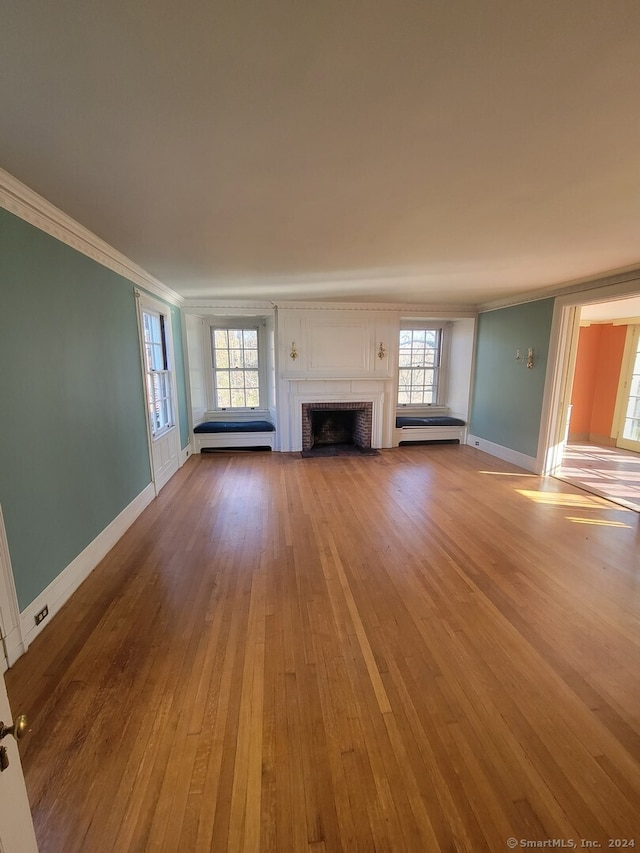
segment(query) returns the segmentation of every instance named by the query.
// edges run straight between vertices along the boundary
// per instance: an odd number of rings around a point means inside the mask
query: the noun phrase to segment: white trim
[[[233,312],[246,312],[246,316],[265,316],[267,312],[282,310],[302,310],[306,311],[325,310],[371,312],[381,312],[406,315],[407,313],[419,315],[422,319],[442,320],[465,318],[475,318],[478,312],[476,306],[466,304],[462,305],[435,305],[416,303],[384,303],[364,302],[360,303],[338,302],[253,301],[249,300],[218,300],[211,298],[185,297],[182,307],[185,312],[199,315],[214,314],[220,316],[228,314],[233,316]]]
[[[633,363],[632,359],[635,354],[633,345],[635,333],[635,326],[638,324],[630,324],[627,327],[618,380],[618,386],[616,392],[616,398],[612,423],[612,433],[611,437],[617,443],[619,437],[624,428],[624,423],[629,397],[629,389],[628,385],[630,370]]]
[[[150,483],[48,586],[21,614],[22,633],[25,640],[25,649],[49,622],[51,617],[55,615],[106,555],[155,497],[154,485]],[[35,626],[35,616],[46,604],[50,615],[39,625]]]
[[[362,402],[361,403],[372,403],[372,421],[371,448],[379,448],[383,447],[382,432],[382,417],[385,399],[384,391],[379,392],[348,390],[345,382],[345,390],[341,391],[333,389],[324,391],[318,390],[300,391],[291,389],[289,395],[290,405],[289,414],[291,426],[291,432],[289,438],[289,451],[294,452],[302,451],[302,403],[325,403],[329,402],[342,403]],[[281,445],[280,450],[286,450]]]
[[[134,292],[136,304],[142,381],[150,467],[156,495],[180,468],[180,426],[177,393],[172,322],[171,312],[167,305],[144,292],[136,289]],[[144,309],[161,314],[165,319],[165,342],[168,356],[171,392],[173,423],[159,434],[153,434],[149,414],[149,406],[147,396],[147,379],[143,321]]]
[[[9,549],[1,506],[0,507],[0,627],[3,633],[6,658],[0,654],[0,672],[4,672],[9,667],[26,651],[27,647],[23,640],[18,602],[11,562]]]
[[[477,306],[468,304],[459,305],[414,303],[336,302],[278,302],[273,304],[280,310],[323,310],[376,312],[395,313],[400,313],[404,316],[408,313],[417,314],[423,319],[443,320],[477,316]]]
[[[274,316],[276,311],[275,303],[246,300],[247,301],[229,301],[204,298],[200,299],[186,298],[182,307],[185,313],[205,319],[213,317],[256,319],[265,318]]]
[[[214,433],[198,433],[194,434],[195,453],[201,453],[203,449],[245,448],[254,447],[270,447],[273,451],[275,444],[275,431],[267,432],[236,432]]]
[[[561,464],[568,433],[568,422],[579,334],[579,312],[575,306],[562,306],[559,300],[554,307],[551,329],[541,413],[539,438],[537,452],[537,472],[545,475],[552,474]]]
[[[558,464],[559,452],[555,443],[562,432],[564,424],[557,421],[563,417],[557,406],[563,398],[563,384],[566,380],[567,362],[571,355],[569,336],[574,330],[567,321],[570,308],[614,300],[636,295],[640,292],[640,274],[637,270],[633,275],[613,276],[608,279],[609,284],[603,279],[598,282],[594,282],[592,287],[572,288],[571,292],[556,298],[550,334],[547,368],[541,412],[541,423],[538,447],[538,473],[550,474]]]
[[[208,315],[204,320],[202,329],[206,374],[205,384],[207,397],[208,412],[213,416],[207,420],[233,420],[244,418],[250,420],[256,419],[260,412],[265,413],[269,410],[265,404],[268,398],[268,362],[266,316],[226,315]],[[216,369],[214,361],[214,351],[213,332],[217,329],[236,329],[256,331],[257,335],[259,399],[259,405],[255,407],[216,407]]]
[[[153,478],[156,496],[179,469],[180,465],[179,431],[176,424],[152,439],[152,458]]]
[[[632,379],[634,372],[635,363],[640,343],[640,324],[633,324],[628,326],[625,338],[625,346],[620,371],[614,414],[612,437],[615,441],[615,446],[624,449],[638,452],[639,441],[625,438],[624,435],[631,392]]]
[[[570,302],[572,298],[589,292],[593,290],[618,286],[623,289],[628,285],[635,283],[635,292],[640,284],[640,270],[637,263],[628,267],[583,278],[542,289],[516,294],[477,306],[477,312],[482,313],[508,307],[549,298],[563,297]],[[604,300],[594,297],[585,300],[575,299],[575,303],[586,304],[590,302]]]
[[[179,466],[182,467],[186,462],[189,457],[192,453],[192,448],[191,443],[188,443],[186,447],[181,449],[179,452]]]
[[[240,423],[257,420],[270,420],[272,412],[268,407],[261,407],[253,409],[206,410],[197,425],[206,422],[229,422]]]
[[[435,441],[448,440],[459,440],[460,444],[465,444],[466,434],[467,430],[466,426],[448,425],[450,426],[408,426],[395,428],[395,447],[401,442]]]
[[[537,460],[534,458],[509,448],[505,447],[471,434],[467,436],[467,445],[471,446],[484,452],[532,472],[536,472]]]
[[[148,273],[132,261],[4,170],[0,168],[0,206],[100,264],[176,306],[182,306],[184,301],[179,294]]]
[[[403,412],[412,414],[419,409],[427,409],[431,412],[435,409],[446,408],[446,401],[448,385],[448,373],[450,349],[450,341],[452,330],[452,323],[444,321],[436,322],[426,319],[422,320],[418,319],[415,320],[400,318],[397,343],[398,364],[396,369],[395,394],[395,403],[399,415]],[[436,378],[435,386],[436,390],[436,401],[432,404],[401,404],[398,399],[399,395],[399,377],[401,368],[399,364],[400,344],[399,336],[405,331],[414,331],[412,330],[439,331],[438,362],[433,368]],[[417,368],[408,368],[412,371]]]

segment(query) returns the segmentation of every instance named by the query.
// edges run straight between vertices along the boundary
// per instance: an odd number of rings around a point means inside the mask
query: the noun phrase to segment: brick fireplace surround
[[[355,411],[354,440],[356,446],[364,448],[371,448],[373,406],[372,402],[313,402],[311,403],[302,403],[302,451],[311,450],[313,441],[311,412],[316,411]]]

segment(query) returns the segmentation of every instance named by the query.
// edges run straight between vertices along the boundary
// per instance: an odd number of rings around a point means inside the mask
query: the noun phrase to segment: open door
[[[14,734],[4,732],[13,725],[13,718],[9,704],[5,685],[4,676],[0,676],[0,735],[4,735],[0,741],[0,816],[0,853],[37,853],[37,845],[22,767]]]
[[[640,453],[640,324],[630,326],[625,351],[618,392],[617,412],[619,417],[618,424],[618,437],[616,443],[618,447]]]

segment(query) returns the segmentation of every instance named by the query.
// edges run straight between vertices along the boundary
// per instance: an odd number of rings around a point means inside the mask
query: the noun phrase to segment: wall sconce
[[[387,353],[385,348],[383,342],[380,342],[379,349],[377,354],[379,359],[381,360],[385,358]]]
[[[291,343],[291,347],[290,352],[289,354],[291,359],[295,361],[297,359],[298,355],[295,342],[293,340]]]
[[[533,369],[535,360],[534,353],[534,348],[530,347],[527,351],[526,359],[523,359],[520,348],[517,348],[515,354],[515,360],[520,364],[526,364],[527,369]]]

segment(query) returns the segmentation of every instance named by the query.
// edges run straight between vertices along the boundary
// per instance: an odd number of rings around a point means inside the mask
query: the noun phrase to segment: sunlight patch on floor
[[[562,464],[555,475],[557,478],[637,512],[640,511],[640,454],[616,448],[597,445],[586,442],[567,444],[562,457]]]
[[[624,528],[631,529],[631,525],[626,524],[622,522],[610,520],[590,518],[571,517],[567,515],[566,519],[571,522],[579,524],[583,524],[601,526],[612,528]]]
[[[501,476],[510,477],[535,477],[539,475],[529,473],[519,472],[490,471],[482,470],[477,473],[484,474]]]
[[[605,499],[594,496],[580,495],[557,492],[546,492],[535,490],[516,489],[516,492],[535,502],[552,506],[574,507],[587,508],[597,508],[610,507],[609,502]]]

